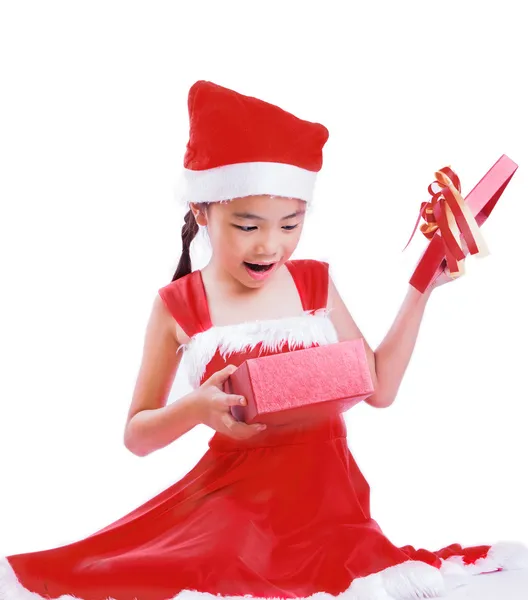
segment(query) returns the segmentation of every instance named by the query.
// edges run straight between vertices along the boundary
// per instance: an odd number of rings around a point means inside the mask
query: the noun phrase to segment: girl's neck
[[[244,321],[278,319],[302,314],[303,306],[296,284],[290,271],[286,265],[281,265],[261,287],[252,289],[233,279],[229,274],[226,276],[216,272],[213,265],[209,264],[201,271],[202,280],[207,302],[211,323],[218,326]]]
[[[284,271],[288,270],[286,266],[282,265],[262,283],[253,287],[245,284],[234,277],[220,265],[211,260],[205,267],[201,269],[202,279],[206,288],[207,289],[224,297],[232,297],[234,300],[242,298],[248,298],[255,297],[270,290],[285,275]]]

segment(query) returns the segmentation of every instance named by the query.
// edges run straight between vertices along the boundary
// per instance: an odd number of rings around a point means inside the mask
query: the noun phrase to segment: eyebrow
[[[246,212],[234,212],[233,216],[240,219],[265,221],[266,219],[258,215],[252,213]],[[303,214],[307,211],[303,210],[299,210],[282,218],[281,221],[285,220],[290,219]]]

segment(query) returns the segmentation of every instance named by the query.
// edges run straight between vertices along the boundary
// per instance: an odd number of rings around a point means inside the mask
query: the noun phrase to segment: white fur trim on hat
[[[178,194],[180,201],[184,203],[194,202],[199,203],[208,203],[255,195],[272,195],[290,198],[298,198],[311,204],[317,173],[294,165],[270,162],[249,162],[223,166],[200,171],[184,169],[181,184],[181,190]]]

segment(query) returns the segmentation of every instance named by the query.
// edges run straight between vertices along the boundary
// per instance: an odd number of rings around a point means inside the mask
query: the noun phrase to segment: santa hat
[[[303,120],[274,105],[250,96],[246,96],[208,81],[198,81],[190,89],[188,99],[190,134],[184,161],[182,188],[182,202],[214,202],[252,195],[271,195],[298,198],[311,203],[317,174],[322,166],[322,149],[329,136],[328,130],[323,125]]]

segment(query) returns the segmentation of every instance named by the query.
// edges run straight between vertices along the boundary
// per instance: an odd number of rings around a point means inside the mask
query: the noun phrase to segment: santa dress
[[[361,600],[410,599],[436,597],[459,585],[450,598],[465,598],[475,579],[488,577],[487,584],[498,575],[472,575],[516,568],[512,589],[507,592],[503,573],[496,596],[474,596],[475,600],[528,598],[528,565],[526,548],[512,544],[464,548],[456,544],[435,552],[393,545],[370,514],[369,486],[348,448],[346,425],[341,414],[308,425],[271,427],[249,440],[238,441],[216,432],[210,440],[207,452],[186,476],[129,514],[86,538],[55,549],[7,556],[0,565],[0,600],[37,600],[64,596],[90,600],[163,600],[207,593],[216,595],[297,598],[322,592],[321,598],[343,593],[343,598]],[[158,290],[167,308],[191,340],[182,349],[195,387],[229,363],[238,365],[251,357],[338,342],[337,334],[326,310],[329,277],[327,262],[312,260],[290,260],[286,265],[296,285],[305,312],[301,316],[212,327],[202,275],[198,269]]]

